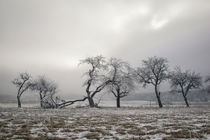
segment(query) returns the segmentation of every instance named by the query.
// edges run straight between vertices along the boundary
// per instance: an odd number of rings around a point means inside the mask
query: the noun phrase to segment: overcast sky
[[[61,94],[70,95],[77,94],[83,96],[85,93],[81,87],[82,83],[81,78],[84,69],[77,66],[79,60],[89,56],[93,56],[101,54],[107,57],[117,57],[122,59],[131,63],[134,67],[140,65],[141,60],[154,55],[168,58],[172,69],[176,64],[186,69],[194,70],[204,76],[210,74],[210,67],[209,63],[210,57],[210,0],[146,0],[53,0],[0,0],[0,94],[16,94],[16,88],[11,84],[11,80],[18,75],[18,73],[26,71],[30,73],[35,77],[38,75],[45,75],[59,84]]]

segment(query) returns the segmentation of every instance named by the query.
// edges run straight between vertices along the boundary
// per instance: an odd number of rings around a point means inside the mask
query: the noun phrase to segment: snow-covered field
[[[54,140],[67,139],[80,139],[78,140],[87,139],[152,139],[168,140],[179,139],[210,139],[210,108],[206,106],[207,107],[194,107],[190,108],[180,107],[166,107],[162,109],[155,107],[125,107],[118,109],[111,107],[95,108],[93,109],[85,107],[79,108],[71,108],[61,109],[45,110],[37,108],[25,108],[21,109],[13,108],[0,108],[0,140],[9,139],[28,139],[33,140],[35,139],[40,140],[50,139]]]

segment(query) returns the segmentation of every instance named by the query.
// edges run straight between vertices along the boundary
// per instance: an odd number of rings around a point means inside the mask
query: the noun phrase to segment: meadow
[[[161,109],[155,106],[145,107],[123,107],[118,109],[113,107],[90,108],[86,107],[78,107],[76,106],[63,109],[42,109],[33,107],[27,108],[26,107],[19,109],[15,107],[0,107],[0,139],[3,140],[19,139],[40,140],[71,140],[76,139],[80,140],[93,139],[100,140],[98,139],[106,140],[104,139],[110,140],[111,139],[116,140],[120,139],[125,140],[145,140],[149,139],[156,140],[165,140],[188,139],[210,139],[210,108],[207,106],[194,106],[189,108],[183,107],[165,107]]]

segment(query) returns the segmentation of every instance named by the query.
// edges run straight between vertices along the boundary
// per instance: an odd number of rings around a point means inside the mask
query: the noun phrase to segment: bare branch
[[[58,105],[59,108],[61,108],[74,104],[76,102],[84,101],[89,97],[84,97],[83,99],[79,99],[71,101],[67,101],[63,103],[59,104]]]

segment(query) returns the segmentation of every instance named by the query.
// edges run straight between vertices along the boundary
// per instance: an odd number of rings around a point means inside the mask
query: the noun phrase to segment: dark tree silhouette
[[[16,78],[11,82],[18,87],[17,99],[18,103],[18,107],[21,108],[21,101],[20,99],[23,93],[30,88],[31,84],[31,76],[27,73],[20,73],[20,74],[19,78]]]
[[[175,90],[182,93],[183,97],[187,107],[189,107],[189,102],[188,104],[187,96],[189,92],[191,89],[195,89],[200,87],[202,83],[202,79],[200,75],[195,73],[196,72],[192,72],[188,70],[183,72],[180,67],[176,67],[174,71],[172,72],[170,72],[170,77],[169,75],[170,79],[171,87]]]
[[[110,69],[109,76],[111,81],[109,85],[107,86],[109,91],[115,96],[116,100],[117,109],[118,108],[120,108],[120,99],[128,95],[134,88],[134,84],[131,72],[130,71],[131,68],[130,67],[128,63],[116,58],[111,58],[109,62]]]
[[[163,107],[160,96],[160,92],[158,88],[158,87],[162,82],[168,78],[167,74],[168,66],[168,62],[166,58],[159,57],[153,56],[155,57],[150,57],[146,60],[143,60],[142,63],[143,63],[142,67],[138,68],[137,69],[135,73],[135,77],[136,77],[138,82],[143,84],[143,87],[145,87],[149,84],[152,84],[155,88],[155,92],[160,109],[161,108]]]
[[[96,94],[102,91],[110,82],[111,81],[107,79],[105,75],[105,70],[107,69],[107,65],[104,57],[102,56],[97,56],[95,57],[89,57],[83,60],[81,60],[80,64],[87,64],[91,67],[90,68],[85,74],[87,76],[87,80],[84,82],[83,86],[87,86],[86,87],[87,98],[89,102],[89,106],[91,107],[95,107],[95,104],[93,98]]]

